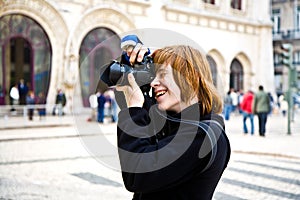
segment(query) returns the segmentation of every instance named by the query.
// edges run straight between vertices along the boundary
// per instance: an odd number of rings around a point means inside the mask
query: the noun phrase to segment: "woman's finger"
[[[116,85],[116,90],[119,91],[123,91],[127,90],[127,87],[129,86],[123,85],[125,86],[118,85],[117,87]]]
[[[144,102],[144,97],[141,90],[137,84],[133,75],[134,74],[128,74],[128,81],[130,85],[128,92],[130,93],[126,94],[125,94],[127,102],[128,107],[142,107]],[[124,93],[126,93],[125,90]]]
[[[136,59],[137,59],[138,54],[141,49],[143,45],[141,43],[137,43],[133,50],[132,51],[130,55],[130,63],[133,64],[134,64]]]
[[[138,54],[137,61],[138,62],[142,62],[145,55],[148,51],[148,49],[146,48],[141,48]]]
[[[136,89],[140,88],[139,87],[136,82],[134,77],[132,73],[129,73],[128,76],[128,81],[133,91]]]

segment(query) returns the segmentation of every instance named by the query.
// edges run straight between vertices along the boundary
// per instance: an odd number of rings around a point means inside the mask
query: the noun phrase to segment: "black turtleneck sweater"
[[[215,189],[228,163],[231,151],[229,141],[225,133],[225,128],[223,119],[220,115],[213,114],[202,116],[199,115],[199,105],[195,104],[183,110],[181,113],[162,113],[156,109],[151,109],[149,112],[143,108],[129,108],[121,110],[119,114],[118,129],[118,139],[119,155],[123,179],[125,186],[129,191],[134,192],[134,199],[152,200],[169,199],[207,200],[212,199]],[[214,135],[215,142],[211,143],[207,134]],[[214,155],[212,158],[212,144],[215,144],[214,149]],[[205,124],[200,127],[196,125],[201,123]],[[210,166],[208,164],[211,159],[213,159]]]

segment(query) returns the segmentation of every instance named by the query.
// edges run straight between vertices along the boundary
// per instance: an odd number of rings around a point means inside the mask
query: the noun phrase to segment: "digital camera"
[[[134,66],[130,66],[125,64],[121,64],[121,63],[115,60],[113,60],[104,70],[102,74],[101,72],[100,78],[103,82],[107,84],[109,87],[117,85],[128,85],[128,74],[131,73],[134,75],[136,81],[139,86],[143,86],[147,84],[150,84],[155,77],[153,58],[149,56],[145,56],[142,62],[134,64]]]

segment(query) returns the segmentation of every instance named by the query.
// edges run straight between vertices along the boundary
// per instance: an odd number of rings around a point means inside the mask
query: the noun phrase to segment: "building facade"
[[[281,45],[287,43],[293,45],[292,59],[293,57],[293,64],[296,69],[293,75],[297,77],[296,82],[294,84],[295,88],[300,89],[300,84],[298,80],[300,79],[300,3],[296,0],[272,0],[272,10],[273,32],[273,40],[274,54],[275,80],[276,90],[278,94],[280,94],[287,91],[288,87],[288,68],[282,64]]]
[[[49,105],[53,106],[57,89],[64,89],[68,101],[67,106],[69,111],[79,112],[88,106],[88,98],[99,85],[99,67],[120,55],[120,38],[125,34],[135,30],[152,29],[169,30],[185,36],[201,46],[208,55],[215,83],[219,91],[223,94],[231,88],[238,90],[246,90],[263,85],[268,92],[275,93],[274,76],[272,34],[272,23],[270,15],[270,2],[266,0],[167,0],[163,1],[123,0],[91,0],[85,1],[75,0],[0,0],[0,68],[0,84],[4,92],[3,100],[5,104],[9,104],[9,90],[20,79],[25,79],[31,89],[37,94],[41,92],[45,93]],[[147,40],[147,34],[141,30],[140,36],[142,40]]]

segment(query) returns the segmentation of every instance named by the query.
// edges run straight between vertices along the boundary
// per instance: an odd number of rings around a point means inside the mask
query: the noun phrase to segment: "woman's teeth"
[[[158,97],[163,95],[167,92],[165,91],[160,91],[156,93],[156,97]]]

